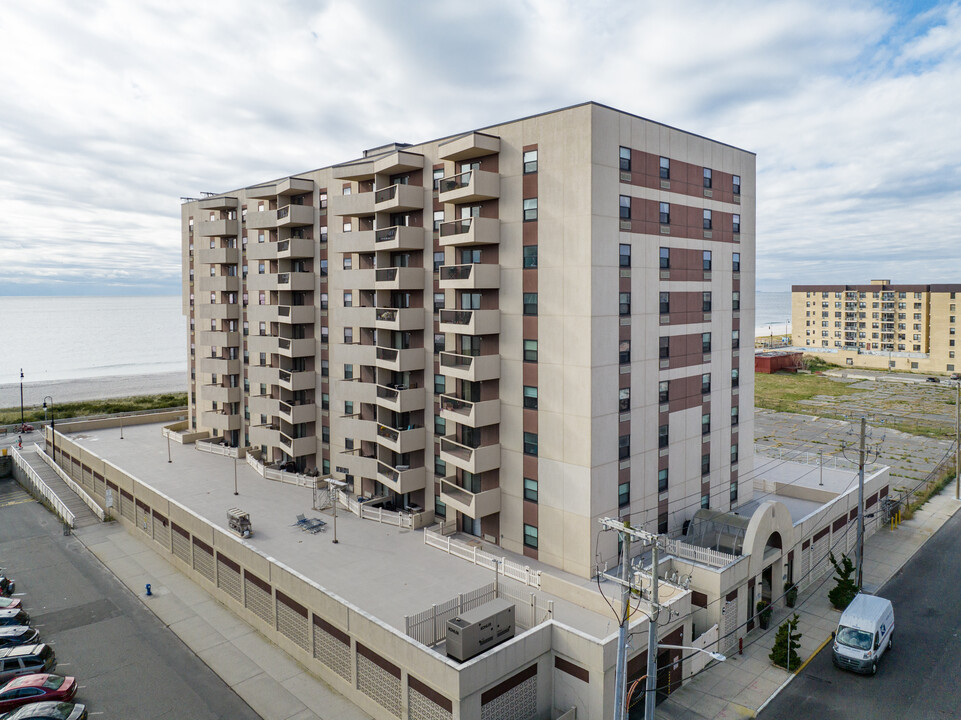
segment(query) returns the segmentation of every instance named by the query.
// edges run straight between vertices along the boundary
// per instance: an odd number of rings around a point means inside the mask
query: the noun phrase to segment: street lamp
[[[22,431],[25,423],[24,418],[23,386],[23,382],[24,374],[22,367],[20,373],[20,397],[21,419],[21,426],[20,430]]]
[[[50,404],[51,420],[51,438],[52,446],[51,457],[56,465],[55,450],[55,415],[53,409],[53,401],[51,396],[45,396],[43,400],[43,407],[45,414],[45,420],[46,422],[47,408],[47,401],[49,400]]]

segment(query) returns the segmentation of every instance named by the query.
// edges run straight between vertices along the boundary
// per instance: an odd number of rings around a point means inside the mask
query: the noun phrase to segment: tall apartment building
[[[674,532],[701,506],[727,510],[750,497],[750,483],[737,482],[752,467],[753,365],[740,374],[740,331],[744,326],[749,354],[754,317],[755,163],[754,154],[597,104],[584,104],[415,145],[393,144],[368,150],[355,160],[183,204],[184,313],[189,317],[191,359],[190,424],[232,444],[259,448],[268,462],[289,462],[349,481],[357,494],[456,521],[459,530],[587,578],[596,564],[617,559],[616,538],[598,539],[598,517],[622,516],[653,531]]]
[[[792,287],[792,344],[835,363],[856,366],[932,372],[954,372],[956,367],[957,295],[961,293],[961,284],[913,284],[895,285],[885,278],[865,285],[796,285]]]

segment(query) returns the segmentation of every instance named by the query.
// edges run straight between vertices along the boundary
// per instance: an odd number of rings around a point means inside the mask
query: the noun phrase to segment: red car
[[[69,702],[76,696],[77,686],[75,677],[66,677],[50,674],[30,674],[18,677],[10,681],[0,689],[0,712],[8,712],[25,704],[40,701],[56,701]]]

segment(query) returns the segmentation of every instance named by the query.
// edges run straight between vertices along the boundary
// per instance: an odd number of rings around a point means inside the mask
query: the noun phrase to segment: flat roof
[[[333,544],[332,518],[329,511],[312,510],[314,490],[264,479],[243,460],[236,461],[238,496],[234,495],[234,459],[199,451],[193,446],[170,442],[172,463],[167,463],[167,444],[161,433],[162,423],[123,427],[122,441],[117,427],[69,433],[69,426],[59,427],[73,441],[220,528],[227,530],[227,509],[237,507],[249,513],[254,535],[243,542],[280,562],[385,623],[404,632],[404,616],[414,614],[492,582],[493,572],[425,544],[422,532],[361,519],[343,509],[337,511],[337,545]],[[601,615],[532,587],[544,601],[554,600],[554,619],[602,640],[617,630],[613,616]],[[292,526],[300,513],[327,521],[327,532],[312,535]],[[552,573],[589,589],[596,587],[592,581],[552,569]],[[547,567],[497,547],[495,553],[525,565]]]

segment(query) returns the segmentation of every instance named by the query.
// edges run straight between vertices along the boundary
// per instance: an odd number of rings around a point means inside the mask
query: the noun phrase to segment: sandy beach
[[[25,382],[23,386],[23,401],[25,406],[41,405],[45,396],[50,396],[55,403],[74,401],[187,391],[187,372],[170,372],[165,373],[123,376],[108,376],[44,382]],[[0,384],[0,408],[20,407],[20,383],[11,384]]]

